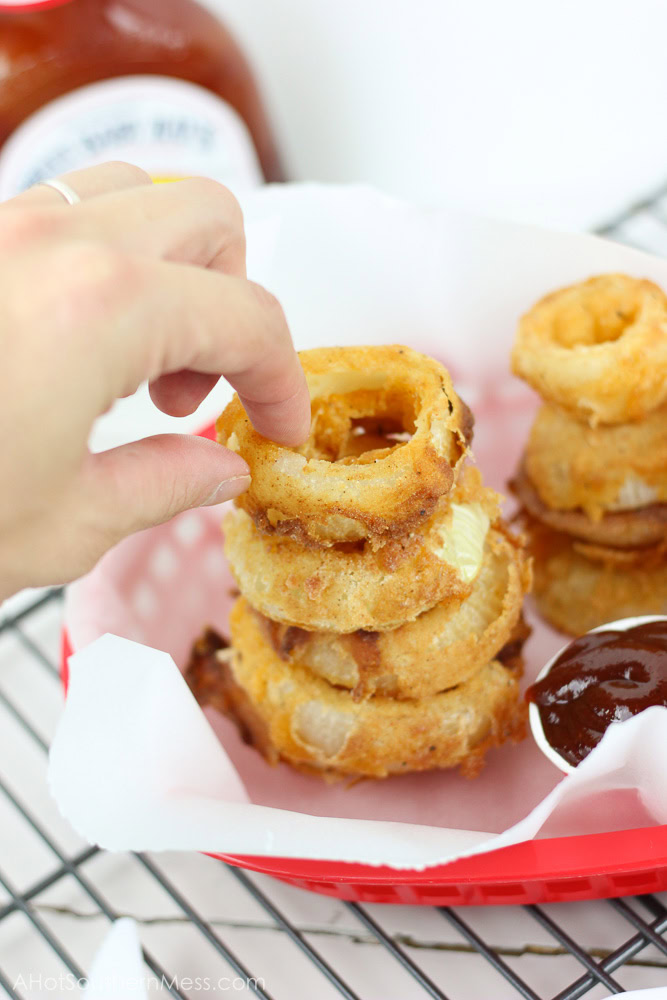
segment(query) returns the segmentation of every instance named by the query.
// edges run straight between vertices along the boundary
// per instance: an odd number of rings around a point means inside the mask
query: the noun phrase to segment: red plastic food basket
[[[667,891],[667,825],[611,833],[534,840],[420,871],[330,861],[217,854],[211,855],[232,865],[271,875],[294,886],[338,898],[360,902],[437,905],[483,905],[569,901]],[[61,664],[62,682],[67,689],[68,659],[72,651],[67,633],[63,630]],[[215,439],[215,428],[213,424],[201,431],[201,436]]]
[[[438,905],[475,905],[558,902],[667,891],[667,825],[611,833],[534,840],[420,871],[329,861],[218,854],[210,855],[232,865],[271,875],[294,886],[342,899],[361,902]],[[66,690],[68,677],[68,659],[72,651],[68,636],[64,630],[62,641],[61,674]]]

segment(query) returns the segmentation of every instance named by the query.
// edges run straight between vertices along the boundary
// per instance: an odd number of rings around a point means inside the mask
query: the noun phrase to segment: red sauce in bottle
[[[608,630],[587,634],[574,641],[557,659],[545,677],[529,688],[526,697],[538,706],[544,733],[549,744],[569,763],[576,765],[599,743],[606,729],[612,722],[623,721],[654,705],[667,706],[667,621],[661,620],[639,625],[624,631]]]
[[[80,95],[53,120],[52,127],[27,135],[41,153],[21,152],[21,166],[11,169],[11,178],[0,184],[0,196],[7,197],[36,177],[41,169],[57,173],[60,163],[66,170],[107,159],[130,158],[114,153],[144,149],[153,144],[159,174],[207,173],[207,169],[187,169],[189,161],[180,157],[174,170],[169,156],[182,153],[186,142],[191,144],[194,167],[206,166],[212,138],[228,148],[208,157],[219,173],[224,168],[225,156],[238,159],[247,155],[236,150],[242,133],[248,143],[259,180],[283,180],[277,152],[254,77],[243,54],[229,31],[210,13],[193,0],[72,0],[44,9],[3,12],[0,0],[0,145],[15,135],[26,120],[64,95]],[[128,77],[140,83],[142,76],[167,82],[163,100],[164,114],[156,104],[152,121],[138,123],[132,112],[133,97],[125,91],[116,96],[98,89],[85,96],[84,91],[98,81],[107,81],[107,86]],[[139,89],[135,103],[138,108],[145,96]],[[226,109],[216,116],[214,105],[216,101]],[[183,81],[182,93],[174,92],[173,85]],[[96,100],[100,101],[96,120],[93,106]],[[0,183],[4,151],[0,149]],[[60,128],[61,146],[53,136]],[[227,118],[230,123],[227,136],[223,134]],[[236,173],[247,168],[233,163]],[[159,142],[165,154],[160,164]]]

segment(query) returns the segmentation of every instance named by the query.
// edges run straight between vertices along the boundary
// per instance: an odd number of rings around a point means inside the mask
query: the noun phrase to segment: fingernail
[[[248,475],[238,475],[230,478],[219,484],[202,504],[202,506],[216,505],[236,497],[248,489],[252,478]]]

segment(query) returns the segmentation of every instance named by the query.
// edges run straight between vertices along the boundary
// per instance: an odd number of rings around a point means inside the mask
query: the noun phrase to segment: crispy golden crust
[[[243,510],[232,510],[224,523],[225,551],[241,592],[266,618],[316,631],[354,632],[361,628],[382,631],[400,626],[445,599],[467,595],[482,559],[484,537],[489,525],[498,519],[498,498],[494,492],[482,487],[478,470],[468,466],[454,492],[432,516],[422,530],[374,551],[372,546],[308,549],[286,536],[261,534]],[[464,523],[457,533],[452,530],[459,517]]]
[[[524,456],[524,468],[540,499],[549,508],[560,511],[580,510],[592,520],[599,520],[605,513],[639,508],[667,501],[667,407],[659,408],[640,421],[619,425],[590,428],[559,407],[546,404],[539,411],[531,429]]]
[[[534,596],[541,615],[556,628],[570,635],[579,635],[599,625],[629,616],[667,613],[667,556],[664,544],[650,548],[623,551],[579,543],[568,536],[554,531],[532,519],[528,519],[526,525],[529,541],[529,550],[533,556]]]
[[[583,541],[610,547],[631,548],[654,545],[660,542],[667,535],[667,503],[654,504],[634,510],[610,512],[595,521],[581,510],[553,510],[544,503],[527,474],[525,468],[521,467],[510,485],[526,510],[535,518],[556,531],[565,533]],[[554,450],[554,462],[558,461],[558,452]]]
[[[193,645],[184,676],[195,698],[202,707],[211,705],[224,714],[233,717],[245,742],[253,744],[269,763],[277,765],[279,758],[272,746],[268,732],[261,722],[243,689],[234,683],[226,661],[232,656],[228,642],[214,630],[208,626]],[[221,659],[219,653],[225,654]]]
[[[525,735],[525,706],[519,695],[519,671],[493,660],[466,683],[443,694],[416,701],[400,701],[380,697],[356,703],[348,692],[334,688],[299,665],[287,665],[272,648],[259,622],[246,603],[239,600],[231,615],[233,658],[219,660],[219,684],[207,682],[207,703],[239,721],[245,736],[273,763],[278,758],[325,776],[385,777],[395,773],[460,766],[465,776],[475,776],[481,768],[486,750],[509,740],[517,741]]]
[[[640,420],[667,401],[667,296],[652,282],[617,274],[599,276],[552,293],[541,300],[521,319],[512,355],[512,370],[532,385],[545,400],[558,404],[592,426]]]
[[[305,544],[328,546],[338,542],[372,538],[378,541],[402,537],[431,516],[439,500],[452,489],[458,468],[467,454],[472,431],[472,416],[455,393],[447,370],[434,360],[403,346],[314,349],[300,354],[312,397],[312,431],[306,444],[296,450],[280,446],[258,435],[250,423],[237,396],[217,421],[218,441],[241,454],[249,465],[253,483],[239,502],[263,531],[282,533]]]
[[[332,684],[351,689],[355,700],[378,694],[395,698],[420,698],[430,696],[464,682],[490,661],[509,640],[519,619],[523,598],[530,585],[530,573],[520,539],[501,530],[491,529],[487,537],[483,564],[469,597],[444,600],[412,622],[392,631],[359,631],[349,634],[311,632],[262,619],[264,629],[276,652],[289,664],[299,663]]]

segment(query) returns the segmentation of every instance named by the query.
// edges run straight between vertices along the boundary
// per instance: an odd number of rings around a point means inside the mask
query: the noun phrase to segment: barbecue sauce
[[[606,729],[612,722],[623,721],[654,705],[667,706],[667,620],[643,623],[625,631],[609,630],[586,634],[576,640],[560,655],[544,678],[529,688],[526,697],[538,706],[545,736],[550,745],[569,763],[576,765],[599,743]]]

